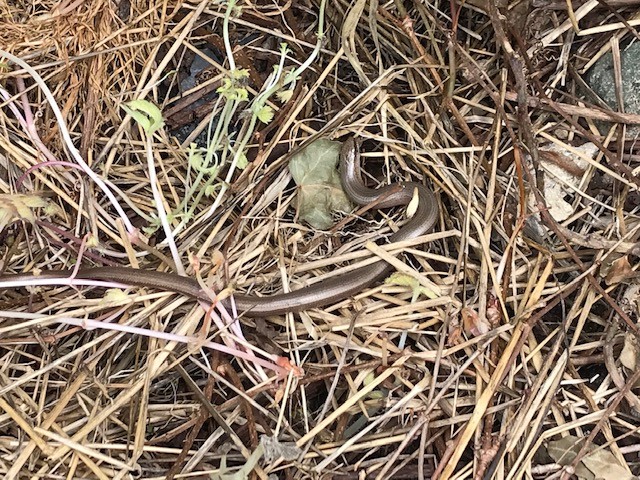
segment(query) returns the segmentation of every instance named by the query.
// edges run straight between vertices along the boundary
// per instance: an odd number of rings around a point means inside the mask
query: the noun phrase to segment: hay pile
[[[640,116],[585,97],[584,71],[612,50],[617,92],[621,92],[619,52],[633,36],[639,6],[628,1],[550,2],[343,2],[210,2],[190,3],[93,0],[2,4],[0,34],[0,265],[3,274],[113,265],[186,274],[228,294],[234,289],[260,295],[301,287],[401,249],[395,265],[402,274],[324,309],[227,323],[186,296],[152,289],[72,288],[33,280],[0,289],[0,475],[9,478],[496,478],[629,478],[637,472],[640,401],[636,395],[638,347],[639,163],[631,126],[640,124]],[[367,181],[371,186],[409,179],[426,182],[437,192],[440,214],[434,233],[394,246],[379,240],[402,225],[405,211],[366,208],[345,216],[329,231],[317,231],[296,217],[296,191],[285,165],[294,151],[320,137],[343,139],[352,134],[365,141]]]

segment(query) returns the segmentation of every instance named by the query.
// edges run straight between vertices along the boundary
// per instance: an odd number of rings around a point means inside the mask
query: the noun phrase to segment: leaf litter
[[[233,312],[206,310],[181,295],[135,288],[116,295],[103,289],[31,284],[0,290],[0,474],[5,478],[304,478],[588,478],[630,478],[638,473],[638,284],[640,168],[630,127],[640,124],[640,114],[583,97],[584,76],[594,62],[611,52],[618,99],[622,95],[618,55],[635,36],[636,2],[365,2],[117,2],[97,1],[6,3],[0,33],[0,219],[0,262],[3,274],[114,265],[189,274],[209,287],[261,295],[301,287],[401,251],[398,276],[326,308],[266,319],[228,321]],[[333,174],[296,189],[286,168],[291,156],[320,139],[339,140],[357,134],[367,155],[365,180],[371,187],[407,180],[426,182],[437,192],[440,217],[435,232],[391,246],[380,239],[401,227],[407,211],[358,211],[341,219],[314,195],[323,189],[338,192]],[[324,224],[314,227],[294,209],[306,192]],[[284,447],[263,458],[260,445],[265,437]],[[562,460],[547,456],[549,447],[573,452]],[[208,65],[191,77],[195,63]],[[569,437],[577,449],[558,444]]]

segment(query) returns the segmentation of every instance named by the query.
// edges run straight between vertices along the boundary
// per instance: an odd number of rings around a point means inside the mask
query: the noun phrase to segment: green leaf
[[[366,386],[370,384],[374,381],[376,377],[373,371],[369,371],[371,372],[368,372],[363,381],[363,385]]]
[[[129,296],[121,289],[115,288],[107,289],[101,301],[102,304],[107,304],[121,302],[129,299]]]
[[[143,233],[148,237],[152,236],[158,229],[158,226],[151,226],[149,225],[142,228]]]
[[[248,93],[246,89],[240,88],[232,87],[230,82],[228,80],[224,80],[223,86],[220,87],[215,91],[219,94],[225,97],[229,100],[242,101],[246,101],[248,98]]]
[[[299,218],[317,229],[329,229],[333,223],[332,213],[338,211],[346,212],[351,210],[351,203],[342,189],[338,172],[336,166],[339,159],[340,143],[330,141],[326,139],[319,139],[292,157],[289,164],[289,168],[296,183],[299,187],[297,199],[297,206]]]
[[[138,99],[125,103],[122,107],[145,131],[149,136],[157,130],[163,127],[164,121],[160,109],[152,103],[146,100]]]
[[[248,92],[245,87],[247,79],[249,76],[249,71],[246,69],[237,69],[230,71],[228,76],[223,79],[223,84],[215,91],[229,100],[242,101],[246,101],[248,98]]]
[[[389,276],[385,281],[386,284],[411,287],[412,291],[412,303],[416,301],[421,294],[430,299],[438,298],[437,294],[429,289],[421,285],[417,279],[405,273],[396,272]]]
[[[22,220],[34,223],[36,219],[33,209],[47,207],[47,201],[43,198],[36,195],[16,194],[0,194],[0,232],[10,223],[17,220]]]
[[[274,112],[272,108],[267,105],[263,105],[256,113],[257,118],[263,123],[265,124],[269,124],[272,120],[274,116]]]
[[[204,159],[203,154],[203,149],[198,147],[195,143],[191,143],[189,146],[187,153],[188,153],[188,162],[191,167],[198,171],[203,167]]]
[[[249,78],[249,70],[247,69],[235,69],[230,72],[230,76],[233,80],[240,81],[244,81]]]
[[[248,164],[248,160],[244,152],[239,155],[236,166],[241,170],[245,169],[246,168]]]
[[[215,193],[217,191],[218,187],[217,185],[208,185],[205,189],[205,193],[204,191],[205,196],[210,197],[212,197]]]
[[[294,90],[292,89],[287,89],[289,90],[284,90],[276,92],[276,97],[283,103],[285,103],[291,99],[293,95]]]
[[[187,152],[188,154],[188,159],[189,165],[195,170],[207,174],[212,177],[216,177],[218,173],[219,169],[219,165],[214,162],[211,166],[205,163],[205,158],[203,154],[206,150],[197,146],[195,143],[191,143]]]

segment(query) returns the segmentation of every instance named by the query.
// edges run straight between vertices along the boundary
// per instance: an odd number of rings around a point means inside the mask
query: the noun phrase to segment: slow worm
[[[415,182],[402,182],[375,189],[367,188],[361,179],[359,146],[355,139],[350,138],[342,146],[340,156],[340,175],[343,188],[348,197],[356,204],[367,205],[377,201],[378,208],[406,205],[417,195],[418,205],[414,215],[403,227],[389,237],[391,242],[407,240],[424,234],[431,230],[438,220],[438,209],[434,193],[423,185]],[[388,263],[381,261],[354,270],[345,274],[290,292],[261,297],[235,294],[234,299],[238,310],[248,316],[262,316],[301,311],[334,303],[355,294],[388,275],[394,269]],[[195,279],[170,273],[136,269],[125,267],[94,267],[80,270],[73,278],[78,279],[112,282],[180,293],[211,304],[211,299]],[[21,282],[38,278],[60,278],[62,284],[69,282],[70,270],[44,271],[38,277],[30,274],[13,274],[0,276],[0,287],[4,281],[15,285]],[[223,300],[224,306],[229,306],[228,300]]]

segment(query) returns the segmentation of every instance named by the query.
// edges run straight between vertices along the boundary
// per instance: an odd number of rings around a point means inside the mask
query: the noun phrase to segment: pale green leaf
[[[370,384],[374,381],[376,377],[373,371],[369,371],[371,372],[368,372],[363,381],[363,385],[366,386]]]
[[[411,276],[404,273],[395,272],[385,280],[386,284],[410,287],[412,290],[412,303],[416,301],[421,294],[430,299],[434,299],[438,297],[436,293],[421,285],[418,280]]]
[[[121,289],[115,288],[107,289],[102,299],[102,303],[118,303],[129,299],[129,296]]]
[[[216,192],[218,187],[215,185],[208,185],[205,189],[205,196],[210,197],[212,197],[215,193]]]
[[[164,121],[160,109],[152,103],[143,99],[136,99],[128,102],[122,106],[128,114],[132,116],[145,131],[149,135],[153,134],[154,132],[163,127]]]
[[[195,143],[191,143],[187,151],[188,155],[188,162],[191,167],[198,171],[203,167],[204,159],[203,154],[203,149],[198,147]]]
[[[248,91],[244,88],[237,87],[233,87],[230,80],[225,79],[222,86],[215,91],[229,100],[242,101],[246,101],[248,98]]]
[[[12,195],[13,198],[19,198],[24,205],[29,208],[35,208],[44,207],[47,203],[45,199],[36,195]]]
[[[333,223],[332,213],[338,211],[345,212],[351,210],[351,203],[342,189],[338,171],[336,167],[339,159],[340,143],[330,141],[326,139],[319,139],[292,157],[289,164],[289,168],[296,183],[299,187],[297,199],[297,205],[299,218],[317,229],[328,229]]]
[[[245,154],[243,153],[241,153],[238,158],[237,163],[237,168],[241,169],[242,170],[246,168],[248,164],[248,160]]]
[[[18,200],[13,203],[16,209],[16,216],[31,223],[35,222],[35,217],[32,210],[26,205]]]
[[[37,208],[47,207],[47,201],[43,198],[36,195],[16,194],[9,195],[7,194],[0,194],[0,231],[2,231],[6,225],[17,220],[24,220],[33,223],[36,218],[33,210]]]
[[[268,124],[271,122],[274,116],[274,112],[272,108],[267,105],[263,105],[256,113],[257,118],[263,123]]]
[[[92,233],[91,234],[87,236],[86,242],[86,246],[89,248],[96,248],[100,246],[100,242],[99,237],[98,237]]]
[[[248,98],[248,92],[246,88],[246,82],[250,72],[246,69],[235,69],[230,72],[228,76],[223,79],[223,84],[215,91],[229,100],[242,101],[246,101]]]
[[[286,89],[288,90],[283,90],[279,91],[276,93],[276,97],[283,103],[285,103],[291,99],[293,95],[294,90],[292,89]]]
[[[240,81],[246,81],[249,77],[249,70],[247,69],[235,69],[230,72],[230,75],[233,80]]]
[[[152,224],[143,227],[142,230],[144,234],[146,237],[150,237],[158,230],[159,226],[159,222],[155,219],[150,223]]]
[[[189,165],[195,170],[208,175],[211,177],[216,177],[219,170],[219,165],[214,162],[210,164],[206,161],[204,154],[206,150],[197,146],[195,143],[191,143],[187,152]]]
[[[47,202],[47,203],[43,210],[46,216],[49,216],[62,215],[63,213],[62,209],[56,204],[51,202]]]

